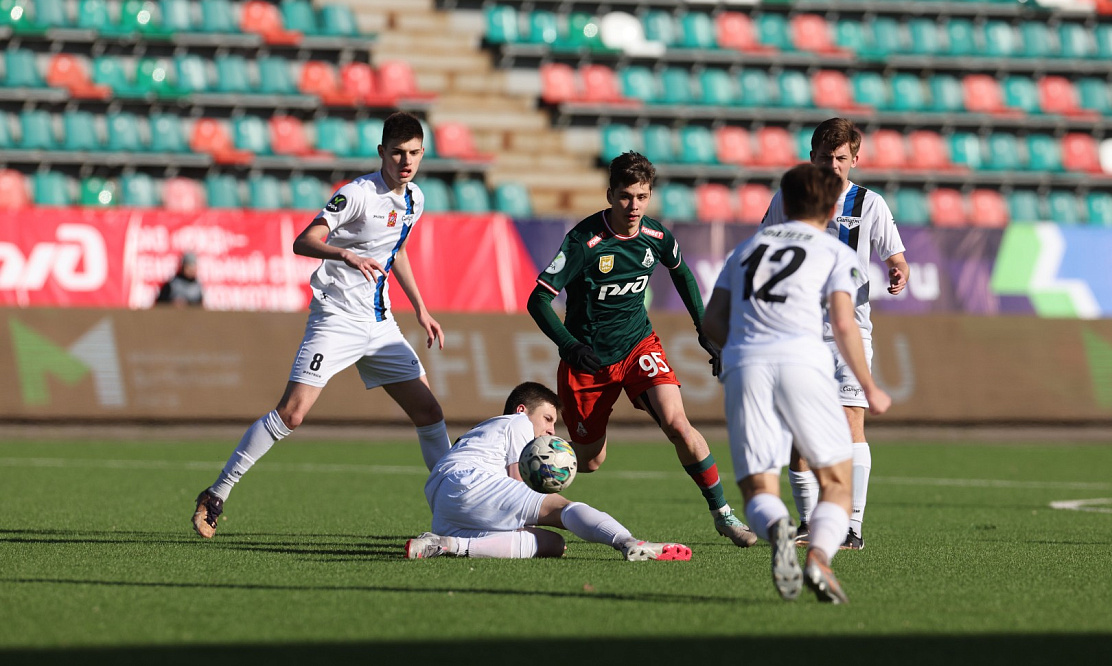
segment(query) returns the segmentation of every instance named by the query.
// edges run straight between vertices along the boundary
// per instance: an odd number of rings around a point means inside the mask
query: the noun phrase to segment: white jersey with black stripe
[[[882,262],[894,255],[906,251],[889,207],[880,195],[849,181],[836,203],[835,217],[828,222],[827,232],[855,251],[858,261],[861,282],[856,297],[855,318],[863,333],[871,336],[871,307],[869,303],[869,275],[870,251],[875,251]],[[762,229],[770,225],[781,224],[786,221],[781,199],[782,193],[777,190],[761,223]],[[824,337],[831,340],[832,334],[827,324]]]
[[[389,273],[396,257],[423,211],[424,199],[420,189],[413,183],[407,184],[404,194],[399,195],[387,188],[379,171],[358,178],[338,189],[316,218],[325,220],[330,230],[326,240],[329,245],[350,250],[361,256],[374,258]],[[359,271],[338,260],[324,260],[309,280],[313,291],[312,308],[338,312],[358,320],[383,321],[390,317],[389,306],[388,281],[385,276],[377,275],[375,281],[370,281]]]

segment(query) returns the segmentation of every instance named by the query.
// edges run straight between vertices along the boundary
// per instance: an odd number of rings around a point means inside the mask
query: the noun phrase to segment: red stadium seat
[[[396,106],[398,99],[380,94],[377,74],[372,67],[366,63],[353,62],[340,66],[340,85],[343,90],[353,93],[358,101],[366,106],[391,108]]]
[[[1095,119],[1100,116],[1097,112],[1080,108],[1077,91],[1069,79],[1061,76],[1045,76],[1039,80],[1037,84],[1040,108],[1045,113],[1072,116],[1081,116]]]
[[[750,133],[742,127],[730,126],[723,126],[716,131],[715,136],[717,160],[723,164],[751,164],[754,160]]]
[[[798,14],[791,19],[791,26],[792,42],[796,49],[802,51],[808,51],[823,54],[846,54],[847,52],[836,45],[833,41],[830,28],[827,22],[822,16],[814,14]]]
[[[302,93],[319,97],[324,104],[330,106],[352,106],[357,104],[359,100],[356,93],[342,88],[331,65],[321,61],[307,61],[302,67],[299,82],[299,89]]]
[[[311,159],[315,158],[320,159],[332,157],[330,153],[315,150],[308,140],[302,122],[294,117],[282,115],[274,115],[269,121],[270,139],[271,147],[274,153],[280,155],[291,155]]]
[[[415,73],[410,65],[403,61],[386,61],[379,64],[378,69],[378,75],[379,93],[384,96],[415,101],[432,99],[437,96],[433,93],[423,92],[418,89]]]
[[[704,222],[732,222],[736,217],[736,212],[734,208],[732,195],[728,186],[721,184],[704,184],[696,187],[695,192],[697,218]]]
[[[784,127],[764,127],[757,131],[757,149],[755,163],[764,166],[787,166],[797,164],[796,147],[792,135]]]
[[[739,205],[738,221],[748,224],[759,224],[763,218],[773,197],[772,191],[766,185],[749,183],[741,186],[737,189]]]
[[[192,212],[205,209],[207,205],[205,199],[204,189],[199,182],[188,178],[177,177],[168,179],[164,182],[162,196],[163,205],[166,210],[185,212]]]
[[[1007,226],[1010,216],[1005,198],[999,191],[986,189],[975,189],[970,196],[970,203],[971,213],[969,221],[972,226],[986,228],[1001,228]]]
[[[930,214],[930,221],[933,226],[944,228],[957,228],[966,226],[967,220],[964,201],[961,193],[958,189],[944,188],[938,188],[928,193],[928,203]]]
[[[908,161],[903,134],[894,130],[877,130],[863,143],[870,146],[870,159],[859,162],[859,167],[869,169],[905,169]]]
[[[1061,148],[1062,156],[1062,166],[1069,171],[1078,171],[1092,173],[1101,173],[1102,171],[1097,141],[1089,134],[1075,132],[1067,134],[1062,138]]]
[[[434,130],[435,136],[435,145],[438,156],[445,158],[472,161],[491,161],[492,156],[481,154],[476,150],[471,132],[467,125],[456,122],[446,122],[437,125]]]
[[[1024,115],[1022,111],[1007,108],[1003,101],[1003,94],[999,82],[991,76],[986,74],[974,74],[964,77],[962,83],[965,109],[972,113],[986,113],[1009,116],[1019,116]]]
[[[243,7],[240,25],[241,30],[246,33],[260,34],[268,44],[281,45],[297,45],[302,41],[302,33],[285,29],[280,11],[274,4],[260,0],[249,0]]]
[[[575,73],[570,66],[560,63],[549,63],[541,66],[540,71],[542,90],[542,100],[548,104],[558,104],[575,101],[579,99]]]
[[[951,163],[946,145],[942,136],[936,132],[927,130],[917,130],[909,134],[908,141],[910,150],[907,167],[912,169],[929,170],[952,170],[956,167]]]
[[[106,99],[112,96],[113,91],[110,86],[96,84],[91,81],[81,59],[76,56],[65,53],[54,54],[50,61],[46,77],[49,86],[66,88],[72,97],[86,99]]]
[[[19,210],[30,206],[30,197],[27,180],[22,173],[14,170],[5,169],[0,171],[0,209],[7,210]]]
[[[254,159],[251,152],[236,149],[231,137],[226,128],[219,120],[208,118],[200,118],[195,122],[190,140],[190,147],[193,152],[211,154],[216,162],[223,164],[248,164]]]
[[[818,107],[839,110],[858,110],[862,109],[853,101],[852,89],[848,80],[844,73],[832,70],[820,70],[813,75],[812,82],[812,95],[814,104]]]
[[[760,43],[757,38],[757,34],[751,18],[747,15],[740,12],[727,11],[719,14],[715,19],[716,41],[720,48],[736,50],[749,53],[764,53],[775,52],[776,49]]]
[[[639,100],[628,99],[624,96],[616,76],[613,70],[603,65],[584,65],[579,71],[583,92],[580,99],[585,102],[607,104],[622,104],[629,105],[639,103]]]

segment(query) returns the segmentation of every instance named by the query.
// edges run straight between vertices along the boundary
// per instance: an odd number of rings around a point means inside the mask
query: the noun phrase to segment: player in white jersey
[[[288,383],[277,407],[250,426],[213,485],[199,494],[192,523],[196,532],[205,539],[214,536],[225,499],[245,472],[276,443],[301,424],[331,377],[354,363],[367,389],[382,386],[416,426],[422,456],[430,470],[451,445],[440,405],[432,393],[417,355],[402,335],[390,311],[387,277],[391,270],[416,311],[417,321],[426,334],[429,349],[435,340],[443,350],[443,331],[424,305],[406,252],[406,240],[425,207],[422,193],[412,181],[423,157],[423,131],[419,120],[408,113],[395,113],[386,119],[379,153],[383,163],[380,171],[360,177],[340,188],[292,245],[294,253],[323,260],[310,279],[313,295],[305,336],[295,358]]]
[[[717,281],[704,317],[704,332],[722,348],[722,379],[731,452],[750,527],[772,544],[772,580],[783,599],[797,598],[804,582],[822,602],[845,603],[847,599],[829,566],[848,530],[851,506],[852,446],[848,424],[839,406],[832,359],[823,340],[823,304],[829,309],[829,329],[847,364],[856,373],[872,413],[882,413],[891,402],[872,380],[854,313],[854,298],[859,287],[860,269],[852,252],[823,231],[840,189],[840,178],[832,169],[804,163],[788,171],[780,182],[787,222],[765,228],[731,252]],[[793,438],[798,451],[808,461],[820,485],[820,498],[811,515],[811,536],[805,571],[801,571],[795,548],[796,527],[779,495],[781,469],[790,459]]]
[[[690,560],[691,550],[682,544],[649,542],[633,538],[629,531],[609,515],[582,503],[572,502],[557,494],[539,494],[521,481],[517,464],[522,449],[536,437],[554,434],[560,399],[554,392],[539,383],[529,382],[516,386],[507,399],[503,415],[484,421],[459,439],[433,469],[424,489],[432,514],[432,530],[406,542],[406,558],[422,559],[447,555],[478,558],[562,557],[565,549],[564,539],[558,534],[537,526],[563,528],[587,541],[608,545],[621,552],[625,560]]]
[[[831,218],[827,224],[827,231],[855,252],[861,273],[855,298],[855,317],[861,332],[870,369],[873,352],[871,335],[872,329],[868,279],[871,248],[888,267],[889,293],[898,295],[905,288],[910,271],[904,257],[904,247],[890,210],[880,195],[849,181],[850,170],[857,165],[862,136],[852,122],[842,117],[821,122],[812,135],[811,163],[831,167],[841,177],[842,189]],[[854,500],[850,526],[843,547],[849,549],[863,549],[862,524],[871,467],[871,454],[864,430],[864,413],[867,406],[860,383],[839,353],[828,325],[823,336],[835,359],[840,398],[849,422],[854,444]],[[801,521],[800,542],[806,542],[810,514],[817,500],[818,487],[814,476],[797,453],[793,453],[788,475]],[[776,192],[760,227],[786,222],[781,192]]]

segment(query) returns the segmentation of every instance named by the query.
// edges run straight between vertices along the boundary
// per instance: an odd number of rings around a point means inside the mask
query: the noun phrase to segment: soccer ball
[[[563,492],[573,481],[577,470],[577,459],[571,444],[557,436],[541,435],[525,446],[519,459],[519,472],[523,480],[529,487],[538,492],[547,494]]]

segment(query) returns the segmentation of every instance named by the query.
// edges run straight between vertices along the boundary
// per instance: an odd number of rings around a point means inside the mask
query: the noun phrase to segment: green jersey
[[[650,335],[653,329],[645,307],[645,298],[650,276],[659,263],[668,269],[697,325],[702,321],[702,304],[694,277],[683,261],[678,243],[672,233],[659,222],[643,216],[638,232],[628,237],[617,235],[607,223],[607,210],[584,219],[568,233],[553,261],[538,278],[538,286],[530,300],[530,311],[544,332],[564,350],[576,341],[590,345],[606,366],[625,358],[638,343]],[[567,291],[566,315],[562,327],[552,312],[550,302],[562,289]]]

